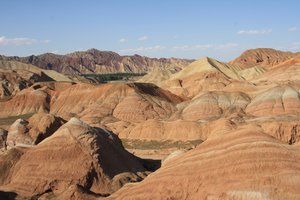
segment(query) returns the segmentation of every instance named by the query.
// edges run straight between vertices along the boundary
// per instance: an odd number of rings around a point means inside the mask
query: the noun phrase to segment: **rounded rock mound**
[[[272,137],[265,134],[253,126],[247,126],[229,132],[219,137],[210,137],[204,142],[196,148],[174,158],[167,162],[153,174],[140,183],[127,185],[112,195],[111,199],[218,199],[226,200],[230,199],[241,200],[245,199],[254,200],[279,199],[292,200],[300,198],[300,194],[299,190],[300,186],[300,149],[280,142]]]
[[[62,126],[51,136],[47,138],[37,145],[27,150],[26,152],[12,169],[12,176],[10,182],[6,187],[22,196],[38,196],[52,191],[55,195],[64,191],[69,187],[73,185],[78,185],[88,191],[99,194],[110,194],[118,189],[128,182],[134,182],[142,180],[145,169],[136,158],[125,150],[117,136],[107,130],[98,128],[93,128],[76,118],[71,118],[67,123]]]

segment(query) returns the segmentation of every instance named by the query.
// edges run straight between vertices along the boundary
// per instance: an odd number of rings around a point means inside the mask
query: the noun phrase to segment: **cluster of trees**
[[[112,81],[124,80],[128,80],[133,77],[139,76],[143,76],[147,73],[113,73],[109,74],[84,74],[83,76],[88,79],[96,80],[98,82],[104,83]]]

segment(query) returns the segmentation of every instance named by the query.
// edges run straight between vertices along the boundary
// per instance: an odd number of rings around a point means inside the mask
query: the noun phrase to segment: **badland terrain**
[[[116,53],[101,51],[94,49],[62,55],[48,53],[36,56],[22,57],[14,57],[0,56],[0,199],[85,199],[89,200],[104,199],[161,199],[258,200],[274,199],[295,200],[300,199],[300,53],[285,52],[267,48],[246,50],[237,58],[229,62],[224,62],[208,57],[195,60],[172,58],[150,58],[137,55],[131,56],[121,56]]]

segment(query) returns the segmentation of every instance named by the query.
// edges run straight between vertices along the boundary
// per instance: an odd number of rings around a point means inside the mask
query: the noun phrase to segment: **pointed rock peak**
[[[199,60],[207,61],[209,58],[210,57],[205,56],[203,58],[202,56]]]
[[[115,52],[111,51],[105,51],[99,50],[95,48],[90,48],[92,49],[89,49],[85,51],[78,51],[84,53],[86,53],[84,52],[89,53],[95,55],[101,54],[99,55],[104,54],[104,55],[106,54],[110,55],[119,56],[119,54]]]
[[[215,68],[217,67],[214,65],[218,64],[216,65],[221,64],[225,64],[223,63],[222,63],[215,59],[205,56],[206,57],[203,57],[198,60],[197,60],[190,64],[191,67],[195,67],[195,66],[199,67],[203,67],[203,66]]]
[[[79,119],[75,117],[72,117],[67,123],[62,126],[61,127],[59,130],[61,129],[65,129],[69,130],[64,133],[66,133],[72,137],[79,139],[82,137],[88,136],[89,137],[95,137],[92,135],[94,135],[99,132],[99,130],[90,126]],[[56,135],[60,132],[58,131],[53,134]]]
[[[68,137],[70,136],[74,138],[75,139],[82,140],[87,139],[94,140],[92,139],[99,140],[97,139],[104,140],[111,140],[115,141],[116,138],[112,133],[105,129],[93,127],[87,124],[79,119],[75,117],[72,117],[69,121],[60,127],[53,135],[54,138],[62,135],[61,133]],[[86,145],[90,147],[89,142],[85,141]],[[50,138],[53,136],[49,137]]]
[[[73,117],[64,125],[76,125],[84,127],[88,127],[90,126],[79,119],[75,117]]]
[[[207,63],[212,59],[206,56],[201,58],[197,61],[200,62]]]
[[[86,51],[88,52],[98,52],[99,50],[95,48],[91,48]]]
[[[208,61],[206,62],[213,61],[218,61],[216,59],[206,56],[202,57],[198,60]]]

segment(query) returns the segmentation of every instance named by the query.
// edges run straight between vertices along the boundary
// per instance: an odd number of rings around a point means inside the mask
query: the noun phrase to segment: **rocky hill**
[[[52,81],[33,81],[20,91],[16,89],[13,95],[0,101],[0,156],[0,199],[101,199],[105,198],[112,199],[218,199],[222,200],[281,199],[291,200],[300,198],[300,156],[300,60],[298,55],[286,54],[278,51],[257,49],[248,51],[260,52],[270,61],[255,63],[245,66],[242,61],[235,63],[226,63],[207,57],[194,61],[179,71],[169,68],[153,71],[136,82],[114,81],[107,83],[95,84],[70,81],[54,81],[63,77],[52,72],[16,61],[1,61],[6,62],[2,76],[13,85],[23,80],[29,80],[33,73],[41,76],[41,72],[50,77]],[[248,54],[247,60],[254,61],[257,57],[257,53]]]
[[[299,179],[300,175],[299,166],[300,168],[300,149],[277,141],[273,138],[265,134],[255,127],[242,127],[238,129],[230,128],[233,130],[225,131],[229,127],[224,127],[222,123],[217,126],[221,131],[214,131],[215,135],[209,138],[195,149],[170,159],[158,170],[139,184],[129,184],[114,194],[108,199],[195,199],[250,200],[284,199],[288,200],[299,199],[300,194],[298,189],[300,185]]]
[[[67,76],[53,70],[42,69],[33,65],[20,62],[16,61],[12,61],[0,60],[0,99],[7,99],[14,95],[18,92],[30,86],[36,82],[92,82],[96,80],[87,79],[81,76]]]
[[[276,65],[299,55],[299,53],[286,52],[273,49],[269,48],[259,48],[255,49],[251,49],[247,50],[244,52],[237,58],[230,62],[228,63],[235,65],[236,65],[244,69],[256,66],[262,66],[267,68],[271,68]]]
[[[66,187],[73,185],[79,185],[85,189],[103,195],[107,195],[117,190],[127,182],[135,182],[143,179],[145,170],[137,158],[126,151],[123,147],[120,140],[113,134],[106,130],[91,127],[76,118],[72,118],[49,137],[44,140],[35,147],[26,149],[15,166],[11,169],[1,170],[0,179],[9,175],[10,178],[5,179],[5,187],[16,191],[23,196],[38,196],[51,192],[59,194],[65,191]],[[0,161],[1,165],[6,164]],[[19,142],[19,146],[23,145]]]
[[[130,72],[133,73],[145,73],[151,71],[166,69],[177,71],[181,69],[185,66],[189,64],[192,60],[172,58],[151,58],[137,55],[129,56],[121,56],[115,52],[107,51],[100,51],[96,49],[91,49],[84,51],[76,52],[64,55],[59,55],[48,53],[36,56],[34,55],[26,57],[10,57],[0,56],[0,59],[5,60],[12,60],[34,65],[39,67],[43,69],[47,69],[54,70],[61,73],[68,74],[79,74],[102,73]]]

